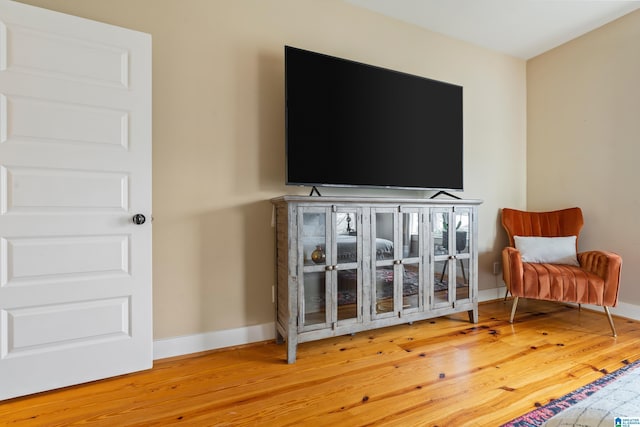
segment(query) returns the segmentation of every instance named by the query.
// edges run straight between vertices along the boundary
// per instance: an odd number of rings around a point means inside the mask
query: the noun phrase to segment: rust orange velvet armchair
[[[581,208],[574,208],[545,212],[528,212],[506,208],[502,209],[502,224],[508,234],[510,246],[503,249],[502,255],[503,267],[503,277],[508,290],[514,297],[510,321],[513,324],[519,297],[582,304],[590,304],[604,307],[613,335],[617,336],[609,308],[617,305],[618,293],[622,260],[620,256],[612,252],[600,251],[591,251],[576,253],[576,265],[540,262],[523,262],[521,253],[516,247],[516,236],[529,237],[575,237],[576,252],[579,234],[584,222]]]

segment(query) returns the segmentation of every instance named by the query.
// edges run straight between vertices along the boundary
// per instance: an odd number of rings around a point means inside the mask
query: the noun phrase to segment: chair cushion
[[[523,263],[523,290],[512,289],[513,295],[521,297],[584,304],[602,305],[604,300],[604,280],[600,277],[576,266],[557,264],[533,263]]]
[[[576,242],[576,236],[558,237],[536,237],[514,236],[515,246],[521,253],[521,258],[523,262],[547,263],[556,264],[566,264],[580,266],[577,259]]]

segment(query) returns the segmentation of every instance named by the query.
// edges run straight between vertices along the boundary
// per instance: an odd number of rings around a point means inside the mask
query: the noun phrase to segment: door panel
[[[6,0],[0,0],[0,379],[0,400],[149,368],[152,364],[151,276],[151,44],[149,35]],[[140,212],[149,219],[142,225],[135,225],[131,217]]]
[[[41,168],[9,167],[0,166],[0,190],[6,203],[1,213],[46,213],[54,211],[79,211],[101,213],[117,211],[121,213],[126,213],[128,209],[128,197],[127,192],[129,188],[128,176],[125,172],[95,171],[84,171],[63,169]]]
[[[129,266],[129,237],[125,235],[110,235],[108,236],[77,236],[0,239],[0,265],[4,274],[0,279],[0,285],[5,286],[44,285],[68,282],[72,280],[89,280],[107,275],[114,277],[124,277],[130,275]]]
[[[130,307],[130,298],[121,297],[102,300],[86,301],[69,304],[34,306],[23,308],[4,310],[6,317],[6,336],[11,338],[0,350],[3,358],[19,357],[25,353],[38,354],[62,349],[66,346],[89,345],[97,341],[120,339],[131,339],[131,327],[128,314]],[[99,322],[95,321],[96,316],[100,318]]]
[[[8,61],[7,66],[20,72],[55,78],[64,78],[84,81],[93,84],[105,85],[113,87],[126,88],[128,79],[127,50],[125,46],[109,46],[109,39],[103,40],[92,40],[83,38],[83,33],[58,32],[52,33],[46,28],[29,25],[38,21],[22,22],[18,21],[2,23],[3,33],[10,35],[0,40],[6,49]],[[79,19],[75,19],[74,25],[78,25]],[[52,53],[56,55],[56,59],[52,60]],[[44,17],[44,13],[40,13],[39,17]],[[85,21],[86,26],[93,25]]]
[[[127,149],[127,142],[128,112],[102,108],[90,105],[78,105],[70,103],[57,102],[13,95],[1,95],[0,100],[0,131],[4,137],[1,142],[13,141],[27,143],[71,144],[89,146],[96,144],[104,145],[104,148],[112,148]]]

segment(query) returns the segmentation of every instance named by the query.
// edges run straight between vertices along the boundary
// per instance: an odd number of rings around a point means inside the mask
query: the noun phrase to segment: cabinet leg
[[[296,359],[297,347],[297,339],[293,338],[290,335],[287,341],[287,363],[290,364],[295,363]]]
[[[477,307],[472,310],[470,310],[468,311],[469,321],[472,323],[478,323],[478,309]]]

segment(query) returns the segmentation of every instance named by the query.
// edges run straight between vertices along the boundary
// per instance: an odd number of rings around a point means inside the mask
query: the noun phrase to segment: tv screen
[[[442,190],[463,190],[463,87],[422,77],[338,58],[285,45],[286,161],[286,183],[293,185],[326,186],[352,186]]]

